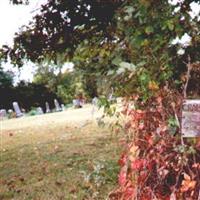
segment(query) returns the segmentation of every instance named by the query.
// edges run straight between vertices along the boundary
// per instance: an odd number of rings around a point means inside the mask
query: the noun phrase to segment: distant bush
[[[36,108],[32,108],[27,114],[28,116],[32,116],[37,115],[37,113]]]

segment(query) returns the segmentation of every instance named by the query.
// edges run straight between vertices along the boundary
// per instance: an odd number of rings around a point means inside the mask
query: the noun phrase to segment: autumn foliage
[[[199,199],[200,181],[200,157],[199,153],[200,147],[200,143],[195,139],[182,139],[180,131],[180,125],[181,107],[183,99],[181,94],[174,90],[170,90],[165,87],[158,92],[145,103],[141,101],[139,97],[135,96],[127,103],[123,114],[128,115],[129,119],[125,126],[127,143],[125,149],[119,161],[121,168],[119,175],[119,188],[110,194],[110,199],[116,200],[117,199],[127,200],[131,199],[146,200],[183,200],[195,200]],[[134,107],[129,108],[131,103]]]

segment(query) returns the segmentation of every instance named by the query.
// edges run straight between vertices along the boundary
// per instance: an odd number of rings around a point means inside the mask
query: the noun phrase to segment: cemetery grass
[[[12,199],[21,200],[25,199],[44,200],[98,199],[106,199],[109,192],[117,186],[117,176],[119,168],[117,163],[121,149],[119,149],[118,141],[120,136],[113,134],[107,126],[103,127],[99,127],[95,122],[88,121],[80,126],[75,123],[71,125],[64,123],[52,124],[47,124],[39,130],[34,127],[26,125],[24,128],[19,130],[10,128],[1,132],[1,142],[0,173],[0,200]]]

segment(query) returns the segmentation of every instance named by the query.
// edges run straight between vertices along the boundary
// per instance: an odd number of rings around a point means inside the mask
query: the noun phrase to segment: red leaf
[[[145,159],[137,159],[131,163],[131,168],[134,170],[139,170],[143,169],[146,165],[146,163],[147,163]]]
[[[118,181],[121,186],[124,186],[126,184],[127,180],[127,168],[125,165],[122,169],[121,167],[121,170],[119,174]]]
[[[125,165],[127,160],[127,156],[124,154],[122,154],[121,157],[118,162],[120,166],[124,166]]]

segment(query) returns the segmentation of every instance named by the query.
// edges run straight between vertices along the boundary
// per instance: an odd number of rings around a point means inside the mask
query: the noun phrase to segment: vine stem
[[[191,62],[191,58],[192,57],[188,56],[188,63],[183,62],[185,63],[187,67],[186,82],[184,86],[183,94],[184,98],[184,101],[187,97],[187,90],[189,81],[191,76],[190,77],[192,66]],[[182,135],[181,137],[181,141],[182,145],[184,145],[184,141]]]
[[[190,56],[188,56],[188,63],[185,63],[187,67],[186,82],[184,86],[183,95],[184,95],[184,99],[188,98],[187,97],[187,89],[190,77],[190,75],[192,67],[191,60]]]

